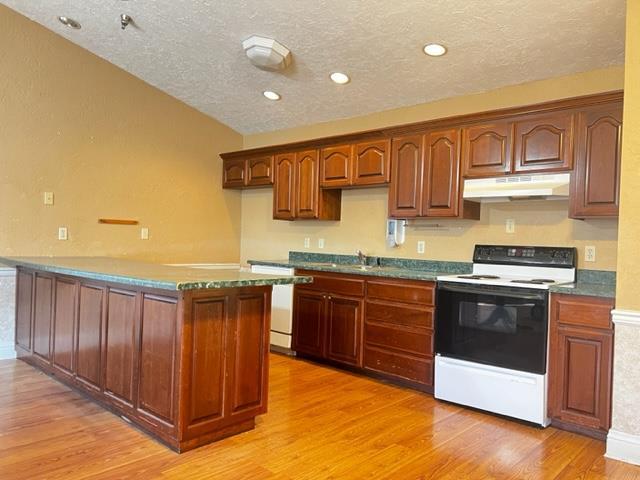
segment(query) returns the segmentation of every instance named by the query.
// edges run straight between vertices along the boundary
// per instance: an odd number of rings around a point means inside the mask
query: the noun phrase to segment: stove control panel
[[[480,263],[514,265],[523,265],[553,267],[568,268],[575,268],[577,261],[576,257],[577,253],[576,248],[570,247],[549,247],[527,246],[508,246],[486,245],[476,245],[474,250],[473,263]]]

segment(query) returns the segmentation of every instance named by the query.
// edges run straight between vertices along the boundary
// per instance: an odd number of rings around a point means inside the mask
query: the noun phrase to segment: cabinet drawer
[[[552,307],[553,321],[561,324],[608,329],[612,328],[611,315],[611,311],[613,307],[613,300],[569,295],[552,295],[552,302],[555,308]]]
[[[318,272],[306,271],[301,270],[297,273],[301,275],[313,276],[314,281],[310,284],[301,284],[297,288],[308,290],[320,291],[332,294],[361,297],[364,296],[364,280],[344,278],[344,276],[324,275],[318,274]]]
[[[433,329],[433,307],[423,307],[421,308],[409,305],[400,305],[377,301],[367,301],[366,306],[366,315],[367,321],[390,324],[398,326]]]
[[[365,328],[365,343],[369,346],[374,346],[390,348],[415,355],[424,356],[432,356],[433,352],[433,333],[427,330],[423,331],[414,331],[396,328],[388,325],[366,323]]]
[[[383,349],[369,347],[367,346],[364,351],[364,365],[366,369],[391,375],[427,385],[432,385],[433,381],[433,361],[431,358],[427,359],[414,357],[391,352]]]
[[[373,298],[395,302],[403,302],[430,305],[434,305],[434,294],[435,286],[433,282],[429,282],[422,284],[415,282],[400,282],[371,280],[367,282],[367,294],[368,298]]]

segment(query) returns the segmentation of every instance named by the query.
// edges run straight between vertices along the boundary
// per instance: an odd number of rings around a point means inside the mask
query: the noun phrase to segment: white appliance
[[[464,181],[463,198],[469,200],[484,202],[501,202],[513,200],[534,199],[568,199],[570,187],[570,173],[550,174],[508,176],[494,178],[468,179]]]
[[[435,344],[436,357],[435,364],[434,397],[547,426],[547,382],[549,295],[548,290],[550,285],[575,282],[576,248],[550,247],[526,247],[477,245],[474,250],[473,274],[439,276],[437,286]]]
[[[292,343],[292,320],[293,298],[293,285],[273,285],[272,300],[271,325],[270,342],[272,346],[275,346],[286,352],[290,352]],[[251,273],[275,275],[294,275],[294,269],[290,268],[262,265],[251,265]]]

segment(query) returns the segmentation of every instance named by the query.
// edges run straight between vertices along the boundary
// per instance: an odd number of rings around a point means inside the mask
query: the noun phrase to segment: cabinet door
[[[33,347],[34,353],[45,360],[50,360],[50,350],[53,298],[53,278],[42,276],[37,273],[35,277],[34,302]]]
[[[560,325],[552,331],[549,369],[551,381],[550,398],[550,413],[553,418],[582,426],[606,431],[610,427],[612,351],[612,332],[592,329]]]
[[[320,160],[320,186],[325,188],[338,187],[346,187],[351,185],[351,175],[353,155],[353,149],[352,145],[343,145],[341,146],[329,147],[321,149]]]
[[[79,303],[77,327],[76,372],[76,378],[92,388],[101,390],[103,384],[101,376],[104,301],[105,289],[101,287],[86,285],[81,285],[79,291]]]
[[[363,301],[359,299],[335,296],[330,294],[327,298],[326,320],[327,324],[327,339],[326,358],[336,361],[356,366],[362,366],[361,355],[363,312]]]
[[[392,155],[391,184],[389,194],[389,217],[408,218],[420,216],[421,212],[421,200],[423,185],[423,170],[424,166],[423,149],[424,139],[422,135],[393,138],[392,147]]]
[[[64,372],[70,374],[74,371],[75,363],[74,355],[77,288],[76,282],[56,278],[55,283],[55,304],[53,322],[53,365]]]
[[[602,217],[618,217],[621,149],[622,139],[622,108],[621,104],[616,104],[587,110],[579,114],[576,153],[576,166],[572,181],[572,186],[570,206],[570,217],[575,218]]]
[[[456,128],[443,131],[431,132],[426,135],[425,176],[423,191],[423,203],[422,212],[423,216],[446,217],[458,217],[460,192],[460,179],[459,132]]]
[[[318,150],[309,150],[311,151],[298,152],[295,157],[295,189],[296,193],[295,206],[296,218],[314,219],[319,217],[319,171]]]
[[[246,186],[259,186],[272,185],[274,182],[274,170],[273,166],[274,158],[273,156],[266,156],[264,157],[254,158],[247,160],[247,177]]]
[[[16,318],[15,339],[16,345],[27,351],[31,351],[32,345],[32,310],[33,274],[18,270],[16,278],[17,291],[16,298]]]
[[[367,185],[383,185],[389,183],[390,179],[390,158],[391,144],[390,140],[382,140],[359,143],[355,145],[353,162],[352,183],[354,186]]]
[[[223,188],[241,188],[245,186],[246,176],[246,160],[242,159],[223,160]]]
[[[499,122],[491,124],[479,125],[467,127],[462,130],[462,153],[463,175],[467,177],[484,177],[505,174],[511,172],[512,160],[512,124],[508,122]]]
[[[305,353],[318,357],[324,357],[325,351],[325,294],[303,290],[295,288],[294,293],[293,334],[293,349],[297,352]]]
[[[273,219],[291,220],[295,219],[295,154],[280,154],[275,157],[273,201]]]
[[[573,166],[573,147],[574,117],[573,113],[562,112],[549,115],[531,117],[515,123],[514,154],[514,172],[546,172],[571,170]]]

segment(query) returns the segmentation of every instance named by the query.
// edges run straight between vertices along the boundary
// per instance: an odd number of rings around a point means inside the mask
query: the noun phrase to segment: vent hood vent
[[[570,173],[557,174],[528,175],[481,179],[469,179],[464,181],[464,188],[463,199],[485,202],[502,202],[516,200],[537,200],[541,199],[554,200],[567,199],[569,195],[570,179]]]

